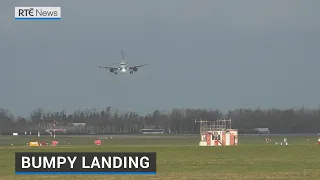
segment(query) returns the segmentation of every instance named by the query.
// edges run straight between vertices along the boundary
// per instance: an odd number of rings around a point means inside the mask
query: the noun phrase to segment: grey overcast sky
[[[216,108],[224,111],[237,108],[273,108],[288,108],[295,107],[318,108],[320,101],[319,69],[320,65],[320,0],[231,0],[227,1],[207,0],[72,0],[30,0],[26,1],[4,0],[0,2],[0,43],[1,55],[0,78],[1,82],[0,107],[8,109],[16,115],[28,116],[31,111],[39,107],[47,111],[58,111],[65,109],[69,112],[81,108],[104,108],[109,106],[123,110],[135,111],[142,114],[149,113],[156,109],[169,110],[173,108]],[[14,6],[62,6],[62,21],[14,21]],[[139,72],[133,75],[114,75],[102,69],[96,68],[100,65],[111,65],[121,60],[120,48],[124,49],[126,60],[137,64],[148,63],[148,67],[139,69]]]

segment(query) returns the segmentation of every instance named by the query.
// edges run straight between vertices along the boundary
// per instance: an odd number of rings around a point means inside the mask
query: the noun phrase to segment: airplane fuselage
[[[120,69],[122,73],[125,73],[127,69],[126,64],[125,60],[124,62],[123,60],[120,64]]]

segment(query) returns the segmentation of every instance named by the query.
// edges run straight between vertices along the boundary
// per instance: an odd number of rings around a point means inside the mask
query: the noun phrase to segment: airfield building
[[[199,121],[195,120],[195,123],[199,122],[200,124],[200,133],[201,139],[199,143],[199,146],[233,146],[238,145],[238,130],[236,129],[232,129],[231,126],[231,119],[219,119],[221,120],[211,121],[205,121],[201,120]]]

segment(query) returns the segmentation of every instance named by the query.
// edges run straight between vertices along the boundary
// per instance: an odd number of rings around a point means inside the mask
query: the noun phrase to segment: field
[[[59,142],[59,146],[55,147],[29,147],[25,144],[30,141],[44,140],[50,142],[53,138],[49,136],[38,137],[36,136],[0,136],[0,180],[27,179],[73,180],[73,179],[96,180],[108,179],[113,180],[119,179],[124,180],[141,180],[139,179],[162,180],[213,179],[235,179],[239,180],[248,179],[252,180],[265,179],[294,179],[299,180],[306,179],[311,180],[316,179],[320,179],[320,145],[317,145],[317,134],[306,136],[287,136],[289,146],[274,145],[275,141],[283,141],[284,135],[272,136],[272,143],[268,144],[264,141],[264,136],[257,136],[243,135],[239,137],[239,145],[235,147],[198,147],[200,135],[168,136],[112,136],[112,139],[105,139],[104,136],[99,136],[102,140],[103,145],[98,147],[94,145],[92,136],[57,136],[56,138]],[[68,176],[64,175],[42,176],[43,175],[27,176],[14,174],[14,153],[18,151],[37,151],[88,152],[101,151],[105,152],[112,151],[118,152],[123,151],[157,152],[157,175],[144,175],[140,176],[136,175],[127,176],[117,175],[113,176],[109,175],[97,176],[99,175],[72,175]]]

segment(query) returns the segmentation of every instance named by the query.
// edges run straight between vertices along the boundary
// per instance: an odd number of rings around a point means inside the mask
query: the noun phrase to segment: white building
[[[253,131],[258,133],[261,134],[270,134],[270,130],[267,128],[254,128]]]

